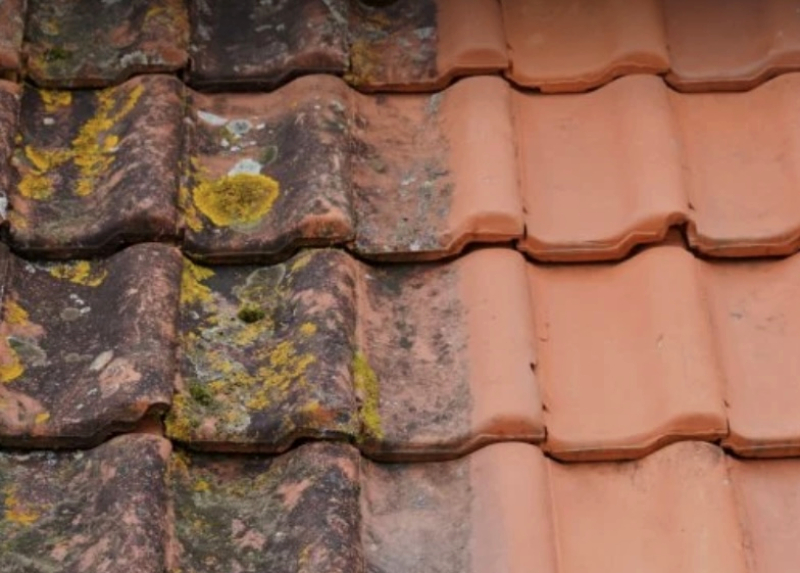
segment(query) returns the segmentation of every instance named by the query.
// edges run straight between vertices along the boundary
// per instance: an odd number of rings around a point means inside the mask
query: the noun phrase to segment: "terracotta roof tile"
[[[182,0],[134,0],[122,2],[106,2],[102,0],[27,0],[27,18],[24,50],[28,77],[42,87],[103,87],[121,82],[135,74],[176,71],[183,68],[187,62],[188,20]]]
[[[20,67],[20,52],[23,38],[25,13],[25,0],[6,0],[0,3],[0,77],[9,72],[16,72]]]
[[[175,312],[177,306],[180,257],[175,248],[152,244],[134,246],[108,260],[99,262],[30,263],[3,252],[3,315],[0,332],[0,444],[17,446],[82,445],[99,442],[114,431],[128,429],[149,412],[164,412],[171,402],[174,370]]]
[[[124,243],[173,238],[177,234],[178,214],[175,204],[180,172],[182,117],[181,83],[167,76],[141,76],[120,86],[100,91],[55,92],[26,89],[22,99],[19,143],[14,163],[19,176],[10,196],[12,229],[11,238],[15,247],[27,253],[52,257],[91,255],[108,251]]]
[[[638,457],[670,441],[686,437],[711,439],[723,436],[727,430],[723,393],[723,378],[708,317],[706,298],[693,256],[678,247],[653,248],[621,264],[607,265],[550,267],[529,267],[536,321],[539,360],[537,372],[542,389],[548,435],[546,447],[554,456],[565,459],[593,459]]]
[[[17,129],[19,110],[19,102],[21,91],[16,84],[0,80],[0,224],[5,223],[7,214],[8,198],[12,184],[12,174],[10,163],[14,148],[14,140]]]
[[[94,450],[68,453],[0,453],[0,506],[5,510],[0,516],[0,569],[7,573],[23,573],[35,570],[69,571],[88,570],[100,573],[131,571],[146,573],[163,573],[168,525],[165,507],[167,497],[164,476],[171,445],[167,441],[153,436],[130,435],[116,438]]]

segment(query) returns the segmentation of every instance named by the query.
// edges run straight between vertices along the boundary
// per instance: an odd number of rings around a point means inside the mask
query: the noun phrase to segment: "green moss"
[[[237,314],[238,319],[245,323],[250,324],[260,321],[266,317],[265,311],[261,308],[254,305],[246,304],[240,308]]]
[[[199,404],[206,407],[211,406],[214,402],[213,395],[206,385],[196,382],[194,382],[189,384],[189,392],[193,400]]]
[[[353,378],[355,390],[361,401],[361,408],[360,412],[364,434],[366,438],[382,439],[384,435],[380,413],[380,391],[378,377],[369,364],[367,358],[361,351],[356,351],[352,363]]]

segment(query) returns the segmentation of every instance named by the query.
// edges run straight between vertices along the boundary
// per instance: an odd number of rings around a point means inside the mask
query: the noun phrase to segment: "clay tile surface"
[[[59,453],[47,452],[19,454],[0,453],[0,521],[0,569],[7,573],[26,573],[32,571],[92,571],[98,573],[129,571],[148,573],[163,573],[168,525],[164,509],[167,494],[164,480],[170,443],[155,436],[131,435],[116,438],[94,450]]]
[[[522,216],[517,182],[510,110],[510,91],[506,83],[494,76],[464,79],[444,91],[430,96],[396,95],[358,98],[354,132],[358,148],[353,158],[353,183],[358,225],[354,250],[365,257],[383,259],[431,259],[458,252],[466,243],[508,241],[522,236]]]
[[[467,0],[456,2],[449,0],[424,0],[415,2],[383,3],[388,5],[368,6],[364,3],[353,3],[350,18],[349,60],[350,64],[345,78],[354,86],[367,91],[416,91],[441,89],[457,77],[495,72],[505,69],[508,65],[501,10],[498,3],[490,0]]]
[[[172,398],[176,315],[181,258],[175,248],[164,245],[145,244],[132,247],[105,261],[76,261],[65,263],[30,263],[3,252],[3,309],[0,336],[0,444],[19,446],[83,445],[97,443],[115,431],[128,429],[147,414],[166,410]]]
[[[759,256],[794,252],[800,244],[800,210],[796,198],[796,191],[800,177],[796,166],[800,158],[800,138],[797,134],[800,123],[800,114],[794,104],[800,92],[800,74],[787,74],[745,93],[672,95],[678,117],[687,173],[686,180],[692,207],[689,241],[702,252],[717,256]]]
[[[20,54],[24,31],[25,9],[25,0],[4,0],[0,5],[0,77],[6,72],[13,72],[18,70],[20,66]]]
[[[616,77],[636,73],[656,74],[665,72],[669,66],[660,4],[658,0],[648,0],[632,3],[621,0],[569,0],[565,2],[550,2],[546,0],[503,0],[502,4],[511,65],[507,74],[512,81],[526,87],[534,87],[546,92],[562,92],[581,91],[604,84]]]
[[[21,90],[14,84],[0,80],[0,223],[6,222],[7,208],[12,180],[11,160],[14,150],[14,138],[17,131]]]
[[[544,437],[538,391],[530,368],[534,358],[524,260],[517,252],[501,250],[474,253],[452,264],[427,267],[367,267],[338,250],[307,251],[280,265],[203,268],[186,260],[181,295],[181,373],[179,391],[167,421],[168,435],[197,449],[281,452],[298,439],[329,437],[356,439],[365,452],[384,458],[449,457],[489,442],[509,439],[538,440]],[[516,333],[511,341],[502,343],[487,334],[495,330]],[[502,277],[504,287],[500,293],[489,282],[489,277]]]
[[[797,304],[800,281],[800,255],[788,259],[763,261],[705,264],[702,272],[708,288],[710,308],[718,346],[725,372],[730,435],[725,440],[726,445],[743,455],[796,455],[800,450],[800,425],[796,413],[800,403],[800,390],[796,382],[800,360],[795,349],[800,338],[800,310]]]
[[[175,523],[175,547],[170,556],[169,569],[189,573],[219,573],[231,571],[278,571],[356,573],[363,571],[360,543],[360,460],[357,450],[348,445],[322,442],[303,445],[277,458],[208,456],[180,454],[173,456],[170,467],[170,488],[173,496]]]
[[[695,442],[683,442],[671,445],[639,461],[620,463],[549,465],[549,472],[560,573],[578,573],[589,571],[676,573],[682,571],[723,571],[733,573],[749,573],[745,553],[746,542],[740,529],[734,487],[729,477],[724,452],[713,445]]]
[[[800,69],[800,18],[796,2],[789,0],[768,0],[757,2],[741,0],[726,3],[723,10],[715,0],[670,0],[663,2],[665,21],[669,43],[671,69],[667,77],[669,82],[681,90],[704,91],[752,88],[770,77],[786,71]]]
[[[537,376],[542,392],[548,434],[546,448],[558,459],[621,459],[640,456],[672,441],[683,438],[714,439],[727,433],[723,391],[723,377],[708,316],[706,297],[694,257],[682,248],[673,246],[652,248],[620,264],[546,267],[529,265],[536,330],[538,359]]]
[[[103,0],[28,0],[26,32],[24,49],[28,76],[40,86],[66,88],[101,87],[119,83],[136,74],[176,71],[184,67],[187,61],[188,27],[188,16],[181,0],[133,0],[122,2],[107,2]]]
[[[33,255],[61,258],[105,253],[127,242],[169,239],[176,236],[178,220],[177,207],[183,106],[180,82],[173,78],[155,75],[135,78],[118,87],[97,91],[42,91],[31,88],[25,90],[21,106],[20,135],[14,161],[17,170],[16,183],[10,195],[12,241],[17,249]]]
[[[336,244],[351,240],[354,234],[349,179],[349,157],[350,90],[341,80],[328,76],[316,75],[299,79],[271,94],[192,95],[193,123],[189,182],[183,199],[186,224],[186,249],[192,256],[205,260],[249,260],[282,257],[301,246]]]
[[[306,0],[275,2],[247,2],[231,3],[224,0],[192,0],[189,4],[192,27],[191,50],[192,62],[189,78],[192,85],[213,88],[249,88],[270,89],[297,75],[315,73],[344,74],[348,59],[347,51],[348,3],[344,0]]]

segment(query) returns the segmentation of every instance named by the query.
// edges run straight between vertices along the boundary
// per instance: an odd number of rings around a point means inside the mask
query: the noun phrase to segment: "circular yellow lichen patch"
[[[196,207],[210,220],[217,226],[226,226],[247,224],[256,222],[269,212],[278,196],[279,192],[278,182],[271,178],[260,174],[241,173],[227,176],[209,182],[204,182],[194,189],[193,196]]]

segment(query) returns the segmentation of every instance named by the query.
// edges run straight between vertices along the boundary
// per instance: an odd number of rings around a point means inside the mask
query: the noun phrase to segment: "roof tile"
[[[32,571],[92,571],[98,573],[112,573],[118,571],[135,571],[143,573],[163,573],[168,526],[165,508],[167,494],[164,479],[170,443],[155,436],[129,435],[117,438],[89,452],[57,453],[49,452],[17,454],[0,452],[0,506],[5,510],[0,515],[0,569],[7,573],[26,573]]]
[[[581,464],[548,464],[554,511],[554,523],[559,552],[559,572],[574,573],[597,570],[625,573],[647,570],[656,573],[670,573],[678,571],[724,571],[732,573],[744,573],[749,570],[746,565],[745,542],[740,529],[734,489],[727,471],[726,456],[716,446],[695,442],[684,442],[671,445],[639,461],[623,463]]]
[[[598,459],[638,457],[678,438],[714,439],[727,433],[723,391],[724,381],[708,316],[705,295],[693,255],[678,247],[653,248],[619,265],[529,267],[536,326],[539,360],[537,371],[542,390],[548,434],[546,448],[561,459]]]
[[[188,19],[181,0],[134,0],[123,2],[105,2],[101,0],[28,0],[28,14],[24,47],[28,74],[33,81],[42,87],[103,87],[121,82],[135,74],[176,71],[184,67],[187,61]]]
[[[25,14],[25,0],[6,0],[0,4],[0,77],[6,72],[14,72],[20,68],[20,52],[23,38]]]
[[[240,87],[270,89],[300,74],[321,73],[344,74],[347,64],[347,1],[343,0],[300,0],[289,2],[230,3],[223,0],[192,0],[189,4],[192,26],[192,62],[189,78],[191,85],[212,88],[236,88]]]
[[[123,243],[171,238],[177,235],[178,214],[175,205],[178,189],[183,107],[180,81],[166,76],[141,76],[118,87],[101,91],[53,92],[26,88],[22,101],[20,136],[14,163],[18,173],[18,182],[10,197],[11,206],[12,242],[19,250],[35,255],[61,258],[107,252]]]
[[[180,260],[179,251],[166,245],[146,244],[132,247],[104,262],[27,263],[3,251],[3,316],[0,331],[0,444],[18,446],[83,445],[97,443],[115,431],[129,428],[150,412],[164,412],[171,400],[173,387],[175,328]]]
[[[21,90],[14,84],[0,80],[0,224],[5,223],[7,213],[8,199],[12,183],[11,160],[14,149],[14,139],[17,132]]]
[[[663,74],[669,67],[668,56],[659,0],[647,0],[631,4],[623,0],[571,0],[555,3],[544,0],[503,0],[502,4],[511,59],[511,68],[507,73],[511,80],[521,85],[538,88],[545,92],[564,92],[581,91],[604,84],[616,77],[636,73]]]

